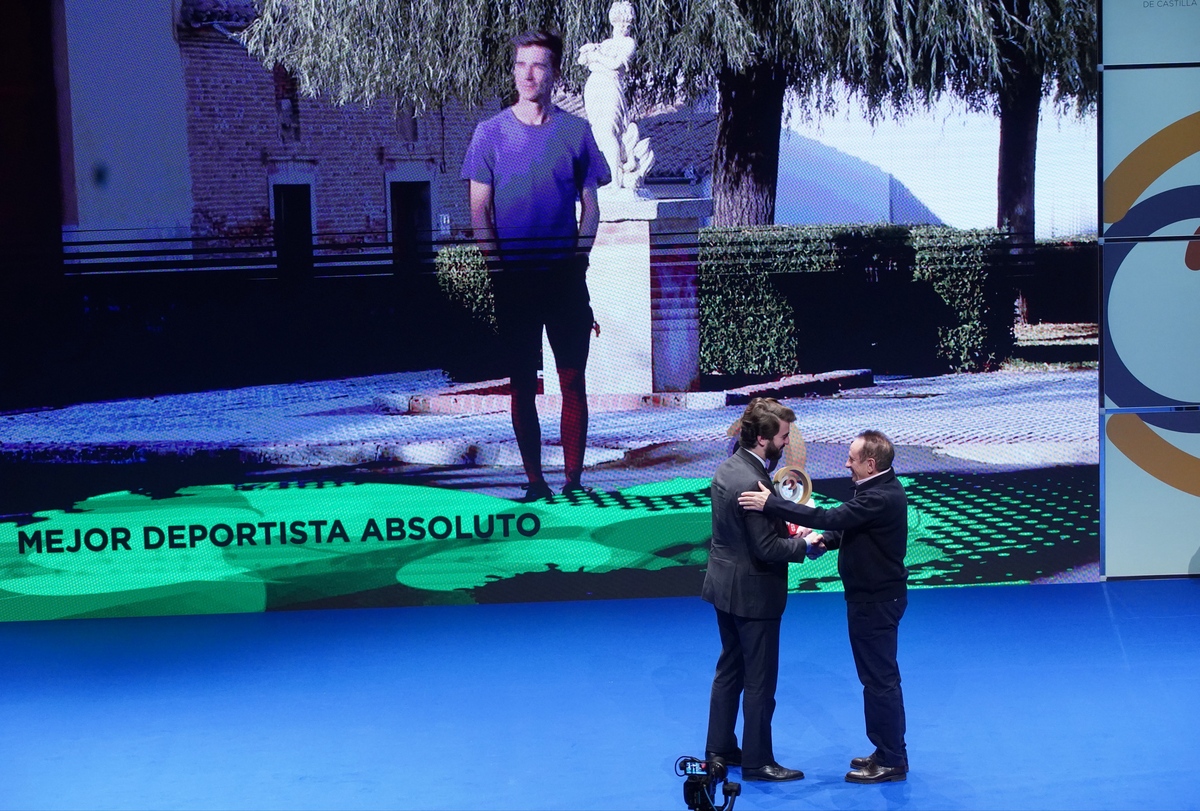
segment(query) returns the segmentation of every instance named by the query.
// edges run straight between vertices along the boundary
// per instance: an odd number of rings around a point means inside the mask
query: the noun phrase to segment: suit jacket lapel
[[[769,491],[774,492],[773,482],[764,465],[757,455],[743,448],[739,447],[735,454],[741,455],[742,461],[751,466],[755,473],[759,481],[766,485]],[[787,534],[784,519],[774,518],[773,519],[779,533],[783,535]]]
[[[770,487],[771,481],[765,467],[760,459],[750,451],[740,447],[736,452],[746,464],[750,465],[759,479]]]

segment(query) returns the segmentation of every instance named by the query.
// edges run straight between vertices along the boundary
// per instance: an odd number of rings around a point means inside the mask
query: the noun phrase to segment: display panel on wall
[[[1106,70],[1102,75],[1104,109],[1102,170],[1105,236],[1128,238],[1148,236],[1193,235],[1196,215],[1188,190],[1200,185],[1200,83],[1200,68],[1188,67]]]
[[[958,105],[888,121],[888,147],[874,143],[867,115],[843,92],[837,132],[866,134],[829,144],[797,114],[782,139],[779,198],[805,202],[791,222],[734,234],[699,230],[712,193],[717,114],[704,104],[656,108],[638,122],[657,154],[639,198],[608,199],[609,210],[674,211],[663,221],[601,232],[617,246],[593,278],[639,271],[592,337],[591,383],[630,378],[630,369],[599,368],[621,335],[620,310],[639,308],[640,376],[671,389],[592,391],[582,491],[565,494],[560,395],[548,377],[540,398],[542,455],[553,497],[527,502],[486,274],[471,237],[471,211],[460,169],[474,126],[501,106],[343,105],[304,95],[287,70],[263,68],[235,36],[255,14],[252,2],[146,4],[64,0],[54,39],[61,158],[63,261],[25,286],[3,334],[4,372],[15,375],[0,394],[0,620],[464,603],[699,595],[710,530],[709,477],[732,450],[729,429],[753,394],[779,396],[797,412],[795,447],[824,506],[850,497],[846,448],[862,429],[881,429],[897,443],[896,469],[910,494],[908,563],[914,587],[1096,579],[1100,575],[1095,232],[1048,206],[1035,242],[1015,250],[995,229],[998,120]],[[1061,156],[1088,155],[1084,171],[1038,164],[1040,189],[1062,201],[1094,195],[1095,117],[1043,129]],[[835,555],[791,567],[792,590],[839,590]],[[928,159],[917,177],[884,162],[897,148]],[[1158,248],[1134,248],[1116,278],[1119,298],[1126,275]],[[1128,134],[1126,155],[1173,120]],[[1162,386],[1168,396],[1193,396],[1186,382]],[[563,107],[583,112],[578,92],[558,97]]]
[[[1102,253],[1104,456],[1104,573],[1110,577],[1200,574],[1200,554],[1193,528],[1200,519],[1200,454],[1197,406],[1200,402],[1200,325],[1194,315],[1200,298],[1200,242],[1188,238],[1200,234],[1200,68],[1200,6],[1188,0],[1141,0],[1137,2],[1104,2],[1102,205],[1105,238]]]
[[[1101,59],[1104,66],[1123,65],[1156,65],[1200,62],[1200,43],[1196,38],[1196,32],[1200,27],[1200,2],[1196,0],[1102,0],[1102,19],[1104,30]]]
[[[1200,574],[1200,539],[1195,531],[1200,514],[1200,411],[1166,413],[1108,414],[1105,418],[1104,488],[1105,573],[1109,577]]]

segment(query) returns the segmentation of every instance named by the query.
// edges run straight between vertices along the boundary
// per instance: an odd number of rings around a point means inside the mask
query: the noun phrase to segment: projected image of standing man
[[[597,187],[610,181],[609,170],[586,121],[555,107],[550,96],[560,74],[563,45],[558,35],[538,30],[514,37],[513,75],[518,101],[477,126],[463,164],[462,178],[468,180],[473,233],[487,260],[493,284],[500,344],[510,376],[512,425],[527,479],[525,502],[546,498],[554,494],[544,477],[541,460],[541,429],[535,401],[543,326],[552,349],[562,392],[561,438],[566,478],[563,494],[580,491],[588,421],[585,376],[593,319],[586,279],[588,257],[599,223]]]

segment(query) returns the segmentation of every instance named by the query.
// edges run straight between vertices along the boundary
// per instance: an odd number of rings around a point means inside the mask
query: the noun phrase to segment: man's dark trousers
[[[773,762],[771,723],[776,704],[775,697],[778,675],[780,619],[753,619],[741,617],[716,609],[722,647],[711,692],[707,752],[730,753],[736,746],[735,725],[738,712],[739,697],[743,696],[743,716],[742,763],[744,768],[759,768]]]
[[[898,599],[875,602],[847,602],[847,611],[849,638],[859,678],[863,685],[864,709],[867,736],[876,747],[874,758],[880,766],[907,768],[907,755],[904,741],[905,719],[899,669],[897,663],[897,636],[898,626],[907,606],[906,596]]]

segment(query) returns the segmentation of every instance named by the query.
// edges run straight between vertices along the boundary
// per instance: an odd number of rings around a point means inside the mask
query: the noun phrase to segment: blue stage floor
[[[711,608],[695,598],[0,624],[0,809],[683,809],[682,782],[672,767],[679,754],[702,754],[709,684],[719,646]],[[792,596],[785,619],[775,741],[779,761],[806,771],[807,780],[786,784],[745,783],[736,809],[1200,809],[1200,746],[1200,579],[911,591],[900,639],[912,770],[906,783],[859,787],[842,781],[850,756],[869,753],[839,593]]]

